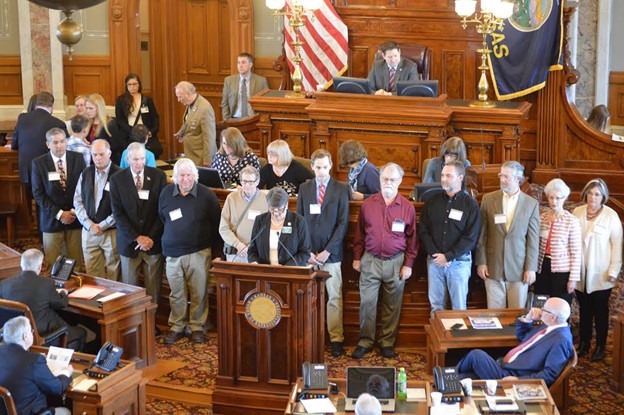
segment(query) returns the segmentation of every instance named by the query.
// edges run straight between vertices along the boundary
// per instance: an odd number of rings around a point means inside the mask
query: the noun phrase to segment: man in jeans
[[[443,167],[441,175],[441,184],[444,191],[434,195],[425,204],[420,219],[420,224],[418,233],[428,257],[428,275],[429,299],[432,309],[432,315],[437,310],[446,309],[446,291],[448,290],[452,309],[459,310],[465,309],[472,263],[471,252],[475,247],[479,237],[481,224],[481,216],[478,203],[462,189],[462,184],[465,174],[465,167],[463,163],[458,161],[452,161]]]

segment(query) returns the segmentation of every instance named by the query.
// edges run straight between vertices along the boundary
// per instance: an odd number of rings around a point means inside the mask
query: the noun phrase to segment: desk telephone
[[[52,266],[51,273],[52,277],[63,281],[67,281],[72,273],[75,265],[75,260],[67,258],[61,254],[56,260]]]
[[[433,371],[434,377],[434,385],[437,391],[441,392],[443,394],[442,398],[442,402],[447,403],[463,402],[464,396],[462,386],[460,382],[456,368],[452,367],[444,367],[436,366]]]
[[[527,313],[533,308],[537,308],[541,309],[544,307],[545,303],[549,298],[549,295],[541,294],[535,294],[532,292],[528,294],[527,305]],[[533,326],[543,325],[543,322],[540,320],[533,320]]]
[[[95,360],[95,366],[105,371],[110,372],[114,370],[118,365],[123,353],[123,348],[116,346],[109,342],[106,342],[102,347],[98,353]]]
[[[328,374],[327,365],[320,363],[316,363],[304,362],[302,369],[302,374],[304,386],[305,389],[322,390],[327,390],[328,386]]]

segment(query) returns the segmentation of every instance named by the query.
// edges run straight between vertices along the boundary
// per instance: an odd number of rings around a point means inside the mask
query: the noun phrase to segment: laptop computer
[[[347,373],[346,386],[347,386],[345,407],[345,411],[350,412],[354,412],[357,399],[362,393],[368,393],[378,398],[381,404],[382,412],[395,412],[396,386],[396,369],[393,367],[347,367]]]
[[[221,178],[217,169],[200,166],[197,166],[199,176],[198,178],[198,182],[208,187],[223,189],[226,188]]]

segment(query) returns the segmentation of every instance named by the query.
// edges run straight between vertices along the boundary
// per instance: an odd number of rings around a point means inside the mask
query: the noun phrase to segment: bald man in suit
[[[250,53],[243,52],[237,56],[237,66],[238,74],[229,76],[225,78],[223,90],[221,107],[223,120],[226,121],[231,118],[243,118],[253,115],[253,110],[247,102],[247,99],[257,94],[261,91],[268,88],[268,83],[266,78],[251,72],[253,65],[253,57]],[[241,90],[243,85],[245,85],[245,91]],[[243,101],[246,103],[244,106]]]

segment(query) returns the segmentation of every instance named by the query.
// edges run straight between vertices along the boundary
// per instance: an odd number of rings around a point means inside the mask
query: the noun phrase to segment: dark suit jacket
[[[222,116],[223,120],[227,120],[232,117],[236,109],[238,102],[240,79],[240,74],[235,74],[225,78],[222,96],[222,104],[221,102]],[[252,72],[249,81],[249,98],[257,94],[261,91],[268,88],[268,83],[266,78]]]
[[[113,215],[116,222],[117,232],[117,248],[120,255],[133,258],[138,254],[135,241],[138,236],[144,235],[150,237],[154,242],[153,248],[146,253],[150,255],[162,253],[161,240],[163,229],[163,224],[159,218],[158,209],[159,196],[163,188],[168,184],[165,173],[158,169],[145,166],[143,189],[149,191],[148,201],[139,199],[130,167],[120,171],[110,178],[110,192]]]
[[[398,81],[419,80],[417,65],[410,60],[403,58],[400,59],[395,76],[395,87],[391,92],[389,89],[389,72],[387,62],[383,59],[374,61],[368,76],[368,79],[374,92],[380,89],[382,89],[388,92],[396,93],[396,84]]]
[[[153,152],[155,157],[158,158],[163,152],[162,144],[158,141],[159,124],[160,124],[158,112],[157,111],[152,98],[148,96],[142,95],[141,100],[141,107],[146,106],[149,112],[144,113],[139,111],[142,123],[150,130],[152,136],[146,145],[146,148]],[[129,144],[131,141],[131,133],[134,126],[129,125],[128,120],[128,113],[124,106],[123,95],[117,98],[115,109],[115,118],[119,127],[121,134],[125,135],[128,139]]]
[[[31,164],[32,160],[48,152],[45,135],[47,131],[54,127],[61,128],[67,134],[67,129],[65,123],[59,119],[53,116],[44,109],[38,108],[33,111],[34,112],[19,114],[11,145],[11,148],[18,151],[18,161],[20,181],[26,184],[30,183]]]
[[[303,217],[291,211],[287,211],[284,226],[292,226],[292,233],[287,233],[281,232],[279,238],[280,244],[278,244],[278,260],[280,265],[303,266],[307,266],[310,255],[310,243],[307,228]],[[269,264],[269,237],[271,222],[271,217],[269,211],[256,217],[252,231],[252,240],[248,249],[248,258],[250,263],[255,261],[261,264]],[[289,253],[294,257],[295,263]]]
[[[85,164],[83,156],[79,153],[70,151],[66,151],[66,170],[68,174],[66,182],[66,189],[61,188],[60,181],[48,181],[48,173],[56,171],[52,156],[48,153],[33,160],[32,165],[32,192],[35,199],[40,208],[40,231],[49,233],[60,232],[69,229],[77,229],[81,227],[80,222],[77,220],[69,225],[65,225],[60,221],[55,218],[59,210],[71,210],[73,207],[73,198],[77,183],[81,173],[85,168]]]
[[[528,378],[543,379],[548,386],[552,385],[558,377],[573,354],[573,345],[570,327],[566,326],[551,331],[518,356],[513,362],[506,364],[502,364],[503,370],[510,375],[522,378]],[[544,327],[539,327],[533,328],[531,323],[525,323],[517,321],[516,335],[520,341],[525,341],[531,338],[533,335]]]
[[[342,261],[343,251],[343,240],[348,228],[349,220],[349,192],[346,185],[331,178],[327,184],[320,214],[310,214],[310,204],[317,204],[317,186],[315,178],[310,180],[300,186],[297,201],[297,214],[304,216],[308,230],[314,230],[310,234],[312,251],[316,253],[326,250],[330,253],[327,263],[333,263]]]
[[[70,378],[64,375],[54,376],[47,366],[45,357],[39,353],[35,353],[24,350],[19,344],[1,344],[0,349],[0,384],[8,389],[12,395],[19,415],[29,415],[39,413],[48,408],[46,395],[61,395],[71,382]]]
[[[96,137],[98,139],[104,139],[108,141],[110,145],[112,154],[110,159],[119,166],[122,152],[127,148],[129,141],[129,137],[124,135],[119,126],[115,118],[111,118],[107,124],[110,135],[108,134],[105,128],[102,128],[100,132]]]
[[[0,281],[0,298],[8,300],[17,301],[28,305],[35,319],[39,333],[50,332],[68,324],[54,311],[64,308],[68,305],[68,298],[66,293],[58,293],[55,288],[54,283],[51,279],[40,277],[33,271],[24,271],[17,276]]]

